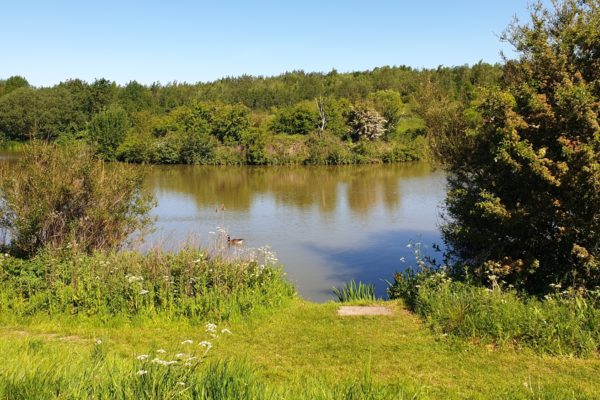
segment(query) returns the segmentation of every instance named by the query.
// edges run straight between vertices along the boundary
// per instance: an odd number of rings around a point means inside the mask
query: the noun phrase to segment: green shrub
[[[32,142],[26,146],[16,166],[4,164],[0,166],[0,228],[10,237],[10,250],[21,255],[30,256],[43,248],[61,248],[67,245],[77,247],[80,251],[88,252],[98,249],[116,248],[124,244],[133,232],[147,227],[150,221],[148,214],[154,199],[143,189],[143,170],[124,165],[106,165],[95,157],[90,149],[82,145],[61,146]]]
[[[180,136],[175,133],[171,133],[155,140],[153,144],[151,158],[151,162],[159,164],[176,164],[181,162],[181,143]]]
[[[89,132],[90,138],[95,147],[98,154],[103,158],[107,160],[112,160],[116,159],[117,149],[123,142],[130,127],[130,122],[127,113],[119,107],[114,106],[95,115],[90,124]]]
[[[306,142],[308,150],[308,157],[305,162],[306,164],[315,165],[334,165],[351,164],[355,162],[355,159],[347,143],[332,134],[328,132],[324,132],[320,134],[311,134]]]

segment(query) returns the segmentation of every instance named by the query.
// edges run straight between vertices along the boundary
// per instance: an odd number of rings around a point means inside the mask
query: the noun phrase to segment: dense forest
[[[403,66],[376,68],[370,71],[346,73],[310,73],[295,71],[272,77],[230,77],[207,83],[176,83],[144,85],[134,81],[122,86],[106,79],[96,79],[92,84],[75,78],[50,87],[32,87],[24,77],[16,76],[0,81],[0,139],[7,148],[29,140],[40,140],[59,143],[84,142],[91,143],[102,158],[129,162],[171,164],[338,164],[392,162],[423,159],[428,153],[426,123],[443,117],[452,104],[469,104],[477,98],[480,87],[489,87],[498,84],[501,74],[500,66],[481,63],[475,65],[421,70]]]

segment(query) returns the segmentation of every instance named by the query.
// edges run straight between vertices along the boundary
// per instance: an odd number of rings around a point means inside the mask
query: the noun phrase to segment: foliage
[[[280,110],[276,116],[271,126],[272,130],[277,133],[294,134],[307,134],[315,130],[318,125],[319,118],[315,104],[305,101],[297,104],[291,107],[287,107]]]
[[[585,294],[569,291],[560,291],[560,285],[555,286],[555,293],[541,300],[533,297],[521,296],[511,288],[503,287],[495,280],[490,288],[483,287],[468,283],[453,281],[444,270],[431,270],[418,273],[408,272],[396,274],[393,284],[389,288],[390,298],[403,298],[412,309],[424,318],[434,331],[442,335],[449,335],[496,345],[523,347],[531,348],[537,352],[556,355],[595,356],[600,349],[600,292],[590,292]]]
[[[269,165],[274,164],[313,164],[323,162],[331,164],[391,162],[420,158],[425,147],[419,134],[404,135],[408,129],[420,129],[422,122],[419,103],[422,79],[426,76],[432,79],[439,92],[461,104],[472,99],[476,85],[490,86],[498,81],[499,67],[480,63],[470,67],[466,66],[417,71],[407,67],[384,67],[368,71],[343,74],[333,71],[325,74],[296,71],[269,78],[245,76],[197,84],[178,83],[143,85],[135,81],[120,86],[106,79],[97,79],[91,83],[76,79],[67,80],[52,87],[41,88],[31,87],[22,76],[0,81],[0,140],[10,142],[37,139],[67,143],[86,141],[97,144],[98,154],[104,159],[143,163],[188,163]],[[385,117],[384,136],[375,131],[367,132],[394,144],[383,150],[382,146],[353,146],[333,140],[327,135],[333,135],[342,140],[348,139],[353,128],[364,126],[356,118],[350,119],[352,110],[362,110],[366,108]],[[274,132],[292,136],[292,140],[271,137]],[[318,138],[303,139],[296,137],[318,134]],[[326,149],[311,147],[322,141]],[[364,133],[358,128],[355,138]]]
[[[599,54],[596,50],[600,30],[599,3],[595,1],[567,0],[555,3],[552,11],[540,5],[533,7],[530,25],[512,25],[503,36],[513,45],[521,56],[518,60],[510,61],[505,65],[502,88],[483,90],[475,106],[478,117],[472,120],[478,123],[474,132],[464,128],[468,124],[445,130],[467,132],[450,151],[441,150],[442,160],[449,169],[449,190],[446,202],[447,220],[442,232],[451,250],[450,255],[467,263],[474,274],[483,282],[491,274],[534,293],[545,293],[552,290],[550,284],[556,284],[593,289],[600,284],[600,127],[600,91]],[[453,142],[453,136],[445,135],[446,141]]]
[[[370,284],[365,284],[359,281],[358,283],[352,279],[351,281],[346,283],[341,289],[335,288],[332,289],[334,294],[337,298],[339,302],[343,303],[348,302],[360,302],[365,301],[369,302],[376,301],[375,293],[375,289],[374,285]]]
[[[57,139],[63,135],[69,135],[82,129],[85,121],[85,115],[77,109],[77,106],[69,92],[63,88],[34,90],[28,87],[24,87],[16,90],[0,98],[0,132],[5,137],[11,140],[43,139],[48,141]]]
[[[367,106],[358,106],[351,111],[348,118],[348,123],[350,131],[350,136],[355,142],[361,139],[370,140],[375,140],[381,138],[385,132],[385,128],[386,120],[375,110]]]
[[[389,89],[387,90],[382,90],[370,93],[367,99],[373,103],[375,110],[379,112],[381,116],[385,119],[385,133],[386,137],[392,136],[395,132],[401,120],[407,113],[407,107],[403,102],[400,94],[393,90]]]
[[[13,91],[17,89],[25,87],[29,87],[29,83],[24,77],[20,76],[12,76],[0,83],[0,96],[3,95],[8,94]]]
[[[124,141],[130,126],[130,123],[126,112],[122,109],[118,107],[112,107],[95,115],[90,124],[90,138],[96,147],[97,151],[104,159],[111,160],[115,159],[117,147]]]
[[[181,160],[187,164],[214,164],[215,160],[214,154],[218,143],[217,139],[209,134],[208,132],[196,131],[191,131],[184,136],[181,148]]]
[[[81,145],[61,146],[33,142],[25,146],[16,167],[5,164],[0,165],[0,227],[10,240],[9,248],[17,254],[31,256],[43,248],[59,248],[69,245],[87,252],[97,249],[115,248],[121,246],[133,232],[146,227],[149,221],[148,213],[153,203],[151,196],[143,190],[143,173],[140,169],[123,165],[105,166],[103,162],[97,160],[87,147]]]
[[[5,256],[0,261],[0,285],[2,293],[0,297],[0,311],[23,317],[41,315],[59,316],[64,315],[93,316],[103,318],[122,318],[162,316],[167,319],[187,318],[191,320],[203,320],[210,317],[220,320],[247,314],[257,309],[279,306],[294,295],[294,289],[283,280],[283,274],[259,252],[239,260],[228,260],[222,257],[208,257],[207,252],[188,247],[176,253],[153,251],[145,255],[133,252],[97,252],[90,255],[81,254],[74,251],[44,252],[28,261]]]

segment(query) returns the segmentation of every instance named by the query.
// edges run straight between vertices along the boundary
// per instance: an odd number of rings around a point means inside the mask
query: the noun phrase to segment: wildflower
[[[186,385],[185,382],[180,382],[182,381],[178,382],[177,381],[177,385],[181,386],[185,386]]]
[[[176,358],[181,359],[185,357],[185,354],[183,353],[177,353],[175,356]]]
[[[96,342],[96,345],[101,345],[102,344],[102,340],[98,339]]]
[[[215,333],[217,328],[217,325],[209,322],[205,326],[206,332],[211,333]]]
[[[180,343],[184,345],[191,344],[193,343],[193,340],[188,340],[190,339],[186,340],[185,340]]]
[[[141,376],[147,374],[147,371],[145,370],[138,370],[137,373],[138,376]]]
[[[212,346],[211,342],[207,341],[203,341],[199,343],[200,346],[208,348],[207,349],[207,350],[211,348]]]
[[[162,354],[166,353],[166,350],[162,349],[158,349],[156,352],[160,354]]]
[[[188,361],[189,362],[185,362],[184,365],[185,366],[187,367],[192,366],[192,363]]]
[[[232,333],[229,329],[225,328],[221,330],[221,334],[222,333],[232,334]]]
[[[146,354],[141,354],[143,355],[139,355],[135,358],[137,358],[137,360],[141,361],[145,361],[148,357],[148,355]]]
[[[140,291],[139,294],[141,295],[145,295],[145,294],[149,293],[149,291],[144,289]]]
[[[139,276],[131,275],[126,275],[126,278],[129,284],[130,283],[140,282],[144,280],[143,277]]]

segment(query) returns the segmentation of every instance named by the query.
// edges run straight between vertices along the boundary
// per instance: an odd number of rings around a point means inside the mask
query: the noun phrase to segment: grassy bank
[[[503,287],[494,281],[489,288],[454,280],[443,271],[427,272],[416,274],[409,273],[397,274],[389,295],[394,298],[403,298],[414,312],[423,317],[427,324],[437,333],[488,345],[518,348],[528,348],[540,354],[587,357],[597,357],[600,352],[600,297],[597,291],[578,292],[571,290],[561,290],[559,285],[555,285],[555,293],[539,298],[515,291],[509,287]]]
[[[5,256],[1,260],[0,335],[0,399],[82,399],[86,398],[127,399],[192,399],[434,399],[443,398],[592,399],[600,397],[597,381],[600,359],[591,353],[585,358],[544,356],[529,347],[483,345],[446,330],[430,329],[433,323],[409,312],[402,301],[378,302],[394,311],[391,316],[337,316],[338,303],[316,304],[300,300],[275,266],[273,256],[262,249],[232,260],[227,249],[215,257],[194,248],[171,254],[154,251],[148,254],[99,252],[92,255],[44,252],[28,261]],[[463,329],[472,329],[464,320],[459,322]],[[449,309],[454,304],[444,297]],[[361,305],[374,301],[363,299]]]
[[[295,289],[282,278],[282,272],[273,265],[273,256],[266,250],[256,250],[234,261],[227,258],[227,247],[222,254],[209,256],[206,251],[188,248],[175,253],[152,251],[147,254],[132,252],[99,252],[89,255],[69,251],[57,252],[44,252],[28,260],[4,256],[0,260],[0,318],[23,318],[45,316],[60,318],[83,318],[99,323],[140,319],[156,319],[165,321],[181,319],[200,322],[206,319],[223,320],[246,316],[257,310],[276,308],[295,296]]]

